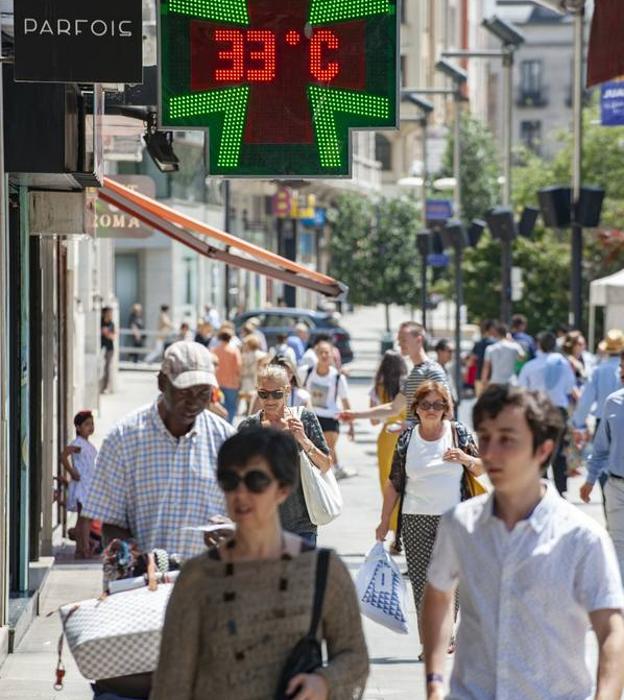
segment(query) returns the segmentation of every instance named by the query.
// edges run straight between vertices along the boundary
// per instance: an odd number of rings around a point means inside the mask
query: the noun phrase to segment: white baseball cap
[[[174,343],[166,350],[161,367],[161,371],[171,382],[176,389],[183,389],[199,385],[210,385],[218,388],[218,383],[214,372],[214,368],[210,353],[206,347],[199,343],[191,341],[179,341]]]

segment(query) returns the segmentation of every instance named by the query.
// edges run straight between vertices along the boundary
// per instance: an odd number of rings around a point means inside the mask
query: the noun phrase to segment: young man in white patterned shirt
[[[99,452],[94,474],[84,510],[88,517],[102,519],[105,542],[115,537],[135,539],[141,551],[162,548],[185,559],[200,553],[205,549],[202,533],[187,529],[206,524],[210,519],[225,512],[225,500],[216,478],[217,455],[222,443],[235,432],[227,422],[207,410],[217,383],[209,351],[198,342],[180,341],[170,346],[166,352],[158,377],[158,387],[161,393],[156,401],[121,420],[106,437]]]
[[[424,642],[428,700],[444,698],[444,671],[447,647],[453,624],[452,608],[457,587],[459,595],[460,621],[456,639],[457,648],[448,697],[454,700],[619,700],[624,686],[624,593],[614,548],[604,528],[559,496],[553,486],[541,478],[564,427],[559,410],[542,394],[507,385],[491,385],[480,398],[474,409],[474,426],[479,439],[480,457],[494,487],[493,493],[466,501],[442,516],[431,560],[424,600]],[[599,657],[595,684],[585,661],[585,638],[590,625],[598,639]]]

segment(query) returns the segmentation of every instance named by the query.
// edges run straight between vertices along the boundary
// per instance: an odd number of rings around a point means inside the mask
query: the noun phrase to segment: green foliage
[[[463,114],[461,126],[461,175],[463,220],[469,223],[472,219],[482,217],[484,212],[496,205],[500,196],[500,187],[498,183],[500,172],[500,159],[492,134],[484,124],[469,114]],[[454,139],[451,133],[438,177],[453,177],[453,159]]]
[[[418,284],[419,265],[416,250],[416,234],[418,218],[418,210],[414,201],[407,198],[383,198],[375,201],[353,194],[344,194],[338,200],[332,223],[331,252],[331,274],[347,284],[350,288],[349,298],[353,303],[367,305],[380,304],[417,304],[419,291]]]
[[[513,243],[513,264],[522,269],[524,285],[523,299],[513,303],[513,311],[527,315],[532,332],[557,325],[568,318],[570,279],[570,260],[569,231],[560,233],[545,229],[540,218],[532,240],[518,239]],[[624,128],[605,128],[597,123],[597,110],[593,108],[585,111],[583,167],[583,182],[603,186],[606,190],[602,221],[603,228],[617,228],[624,219]],[[493,139],[484,127],[466,129],[463,164],[464,202],[464,221],[483,216],[488,207],[500,200],[493,180],[498,161],[490,157],[495,151]],[[500,300],[500,244],[485,233],[477,249],[466,249],[464,268],[465,288],[464,292],[470,321],[499,316]],[[520,149],[516,154],[517,165],[513,171],[513,202],[517,217],[525,206],[538,207],[537,191],[541,188],[557,184],[570,185],[572,169],[573,146],[571,133],[561,135],[562,148],[552,161],[547,161],[528,151]],[[589,299],[589,281],[624,268],[624,235],[606,236],[597,231],[586,230],[585,237],[583,299]],[[449,174],[449,164],[452,160],[452,144],[449,144],[445,159],[444,175]],[[451,285],[448,279],[438,283],[436,288],[451,296]],[[473,157],[474,153],[488,153],[484,163]],[[483,145],[486,140],[492,141],[489,146]]]

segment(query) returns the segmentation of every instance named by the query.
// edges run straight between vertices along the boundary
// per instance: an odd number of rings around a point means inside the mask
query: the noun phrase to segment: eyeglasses
[[[269,397],[278,400],[283,398],[285,392],[282,390],[275,390],[271,391],[265,390],[257,390],[257,394],[259,398],[265,400],[269,398]]]
[[[246,472],[244,476],[239,475],[236,471],[231,470],[224,473],[219,479],[219,483],[223,491],[227,493],[236,491],[242,481],[245,485],[246,489],[251,492],[258,494],[264,492],[274,480],[271,476],[264,472],[259,470],[253,470]]]
[[[432,410],[439,411],[445,410],[447,407],[447,403],[443,401],[437,401],[431,402],[427,401],[423,401],[418,404],[418,407],[426,411]]]

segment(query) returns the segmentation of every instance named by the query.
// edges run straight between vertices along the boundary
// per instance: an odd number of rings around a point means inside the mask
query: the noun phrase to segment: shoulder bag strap
[[[316,568],[315,587],[313,607],[311,623],[308,636],[316,638],[318,628],[320,622],[328,574],[330,550],[323,548],[318,551]]]
[[[458,432],[457,427],[457,423],[454,421],[451,422],[452,438],[452,443],[454,448],[458,448],[459,446]]]

